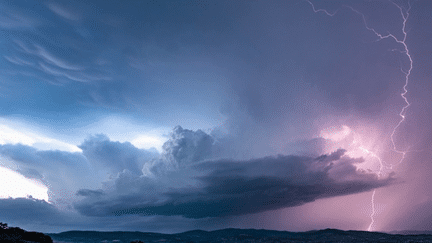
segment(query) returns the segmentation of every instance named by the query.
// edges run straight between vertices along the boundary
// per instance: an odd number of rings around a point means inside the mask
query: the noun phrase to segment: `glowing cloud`
[[[164,140],[160,138],[155,136],[141,135],[131,141],[131,145],[132,144],[136,147],[142,149],[149,149],[154,148],[158,150],[160,153],[162,150],[162,146],[165,141]]]
[[[323,129],[320,133],[320,137],[328,140],[326,148],[327,153],[335,151],[338,149],[346,149],[346,155],[353,158],[363,158],[365,161],[362,163],[356,164],[356,167],[361,170],[367,170],[381,175],[383,167],[383,163],[379,155],[379,149],[377,149],[376,141],[374,134],[370,131],[367,132],[361,129],[361,132],[357,132],[346,125],[342,125],[341,127],[334,126],[329,128]]]
[[[334,141],[340,141],[344,139],[351,133],[351,129],[347,126],[343,125],[341,129],[340,129],[336,127],[332,127],[325,129],[320,132],[320,137]]]

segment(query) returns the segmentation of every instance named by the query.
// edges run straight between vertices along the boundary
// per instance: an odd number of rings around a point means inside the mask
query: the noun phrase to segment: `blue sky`
[[[431,216],[432,195],[428,191],[430,160],[430,106],[430,39],[432,32],[429,26],[431,4],[426,1],[210,1],[201,0],[168,1],[0,1],[0,157],[2,166],[47,187],[49,202],[28,198],[0,198],[0,210],[9,224],[46,232],[76,229],[157,231],[164,232],[231,227],[246,227],[286,230],[306,230],[329,227],[366,230],[374,219],[373,230],[429,229],[428,220]],[[406,104],[400,95],[407,79],[410,106],[401,125],[399,113]],[[371,195],[375,189],[378,212],[372,212]],[[11,212],[18,209],[35,213],[15,215]],[[410,61],[403,43],[408,48],[413,67],[409,74]],[[423,216],[403,221],[412,213]],[[299,219],[293,223],[283,217]],[[393,37],[380,39],[378,34]]]

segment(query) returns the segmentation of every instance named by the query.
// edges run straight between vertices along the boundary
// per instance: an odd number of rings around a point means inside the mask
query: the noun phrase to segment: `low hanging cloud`
[[[219,217],[248,214],[297,206],[320,199],[358,193],[389,185],[397,181],[391,176],[381,179],[375,174],[357,170],[354,164],[363,162],[363,158],[351,158],[345,154],[345,150],[340,149],[331,154],[317,157],[282,155],[240,161],[229,159],[224,159],[205,161],[191,161],[187,165],[183,160],[183,166],[176,166],[154,176],[139,175],[126,170],[118,174],[116,178],[105,184],[107,190],[103,191],[79,190],[77,194],[85,197],[73,207],[85,216],[116,216],[130,214],[136,214],[146,216],[154,215],[171,216],[177,215],[189,218]],[[171,158],[186,158],[193,159],[204,150],[211,154],[213,143],[209,143],[202,131],[193,132],[189,130],[185,131],[178,127],[174,131],[169,141],[165,143],[163,156],[159,161],[152,164],[153,167],[165,163],[164,159],[171,153]]]
[[[24,221],[24,220],[36,222],[55,222],[57,223],[61,221],[63,217],[61,212],[52,205],[42,200],[21,198],[11,199],[0,199],[0,212],[2,216],[2,220],[6,220],[8,222],[13,222],[21,220]]]

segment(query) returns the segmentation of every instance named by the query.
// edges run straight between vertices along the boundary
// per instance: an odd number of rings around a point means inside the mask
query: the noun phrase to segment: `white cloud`
[[[76,21],[80,19],[80,18],[79,14],[75,13],[69,9],[65,8],[65,7],[60,5],[56,3],[50,3],[49,5],[48,3],[48,8],[61,17],[65,18],[66,19]]]
[[[4,55],[3,57],[8,61],[11,63],[22,66],[33,66],[34,64],[33,62],[27,61],[22,59],[15,56],[11,57]]]
[[[80,71],[84,69],[83,67],[75,65],[70,64],[66,61],[55,56],[51,53],[46,50],[46,49],[39,45],[34,45],[37,49],[33,54],[39,55],[38,56],[46,61],[46,62],[61,68],[68,70]]]

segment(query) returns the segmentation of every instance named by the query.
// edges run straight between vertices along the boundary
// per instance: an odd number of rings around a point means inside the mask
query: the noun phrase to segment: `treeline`
[[[29,232],[17,227],[10,227],[5,223],[0,222],[0,242],[5,243],[13,243],[11,242],[18,243],[53,243],[53,241],[50,236],[37,232]]]

